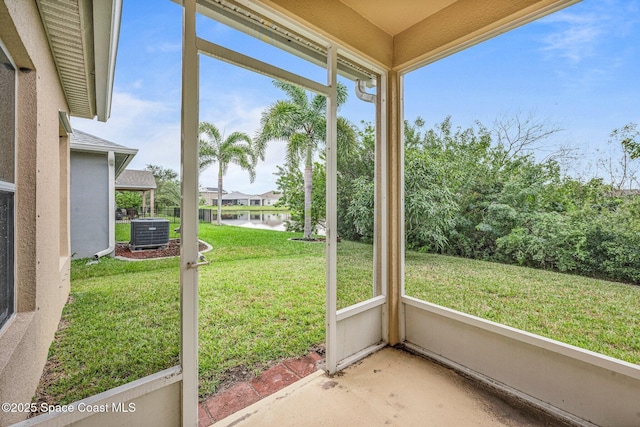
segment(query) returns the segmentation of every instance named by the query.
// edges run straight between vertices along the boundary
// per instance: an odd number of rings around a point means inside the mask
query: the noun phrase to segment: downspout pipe
[[[363,101],[371,103],[376,103],[376,94],[366,93],[366,81],[358,79],[355,88],[357,98]]]
[[[109,237],[108,235],[109,245],[107,248],[96,253],[94,257],[96,260],[103,256],[113,253],[115,249],[115,153],[109,150],[108,155],[108,229]]]

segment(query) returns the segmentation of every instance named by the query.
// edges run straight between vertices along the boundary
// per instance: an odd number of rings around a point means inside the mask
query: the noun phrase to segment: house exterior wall
[[[109,245],[109,168],[107,158],[107,153],[86,153],[73,151],[70,157],[71,169],[70,183],[71,249],[72,259],[78,259],[91,257],[98,252],[106,249]]]
[[[210,205],[217,206],[217,193],[205,191],[204,191],[200,193],[201,198],[205,200],[205,205]]]
[[[18,68],[16,154],[17,158],[16,179],[16,243],[15,260],[16,282],[16,314],[0,332],[0,402],[30,402],[38,383],[46,360],[49,347],[58,325],[62,309],[69,295],[69,283],[68,218],[63,217],[67,209],[63,205],[67,190],[66,171],[67,162],[60,158],[68,149],[68,139],[59,137],[59,111],[69,111],[36,6],[34,1],[14,0],[0,0],[0,38]],[[5,426],[25,418],[28,414],[0,412],[0,426]]]

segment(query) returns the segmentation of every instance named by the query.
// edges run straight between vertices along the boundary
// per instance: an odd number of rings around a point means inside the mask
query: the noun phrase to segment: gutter
[[[108,201],[109,211],[108,217],[109,241],[109,247],[94,254],[96,260],[103,256],[113,253],[115,249],[115,153],[112,151],[108,151],[108,187],[109,185],[108,193],[109,203]]]
[[[371,103],[376,103],[376,94],[366,93],[366,81],[358,79],[356,82],[355,90],[357,98],[363,101]]]
[[[106,1],[93,1],[92,11],[93,21],[93,41],[95,64],[95,83],[96,115],[99,121],[106,122],[110,116],[111,110],[115,71],[123,4],[123,0],[114,0]]]

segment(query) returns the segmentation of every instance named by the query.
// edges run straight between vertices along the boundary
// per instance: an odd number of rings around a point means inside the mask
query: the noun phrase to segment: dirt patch
[[[39,384],[37,388],[32,402],[36,404],[37,410],[29,414],[29,418],[34,417],[40,414],[41,404],[54,405],[58,403],[55,396],[49,394],[49,387],[56,382],[59,378],[64,376],[64,366],[54,357],[49,357],[46,362]],[[67,318],[63,315],[59,323],[52,346],[57,346],[65,330],[69,325]],[[67,304],[71,304],[74,300],[73,296],[69,296]]]
[[[50,395],[48,392],[49,387],[61,377],[64,376],[62,364],[53,357],[50,357],[46,363],[38,386],[34,397],[32,401],[36,404],[36,411],[31,412],[27,418],[31,418],[41,414],[40,408],[42,404],[53,405],[57,404],[55,397]]]
[[[248,367],[245,365],[241,365],[229,369],[223,373],[223,377],[219,384],[216,387],[214,395],[226,390],[241,382],[248,382],[256,377],[256,372],[260,372],[267,369],[262,366],[256,365],[253,367]],[[203,401],[210,396],[200,396],[201,400]]]
[[[261,364],[256,364],[252,366],[240,365],[226,370],[222,375],[222,379],[215,389],[214,395],[219,394],[241,382],[249,382],[254,379],[263,372],[283,361],[284,359],[277,359],[267,363]],[[308,351],[317,353],[323,360],[325,356],[325,346],[323,342],[309,347]],[[200,401],[204,401],[213,395],[200,395]]]
[[[133,259],[148,259],[168,257],[179,256],[180,254],[180,239],[170,239],[168,245],[155,249],[148,249],[135,251],[131,251],[128,243],[116,243],[115,254],[117,256]],[[200,242],[199,245],[199,251],[204,251],[208,248],[204,243]]]
[[[314,352],[324,358],[325,356],[325,345],[324,343],[320,343],[318,344],[313,345],[308,349],[312,352]]]

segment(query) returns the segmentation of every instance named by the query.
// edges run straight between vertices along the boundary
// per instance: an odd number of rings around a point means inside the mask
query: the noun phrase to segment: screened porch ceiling
[[[265,6],[265,10],[276,11],[320,34],[358,52],[384,68],[401,71],[428,63],[577,2],[580,0],[519,0],[507,1],[485,0],[327,0],[320,1],[280,0],[264,0],[260,2],[250,2],[243,0],[198,0],[199,4],[206,5],[208,10],[247,11],[249,4],[258,15],[236,14],[234,20],[222,19],[221,21],[249,33],[254,32],[259,24],[273,33],[278,24],[254,5],[261,4]],[[291,50],[291,44],[301,51],[308,51],[308,46],[304,47],[285,35],[280,41],[285,49]]]

